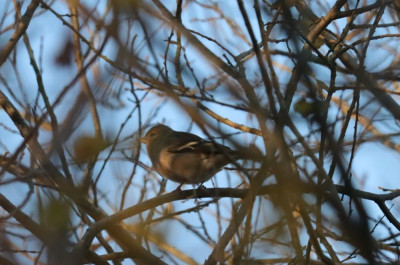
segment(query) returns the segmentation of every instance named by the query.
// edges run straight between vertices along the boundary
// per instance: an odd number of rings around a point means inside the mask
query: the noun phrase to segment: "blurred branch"
[[[3,64],[9,56],[10,54],[17,44],[17,43],[22,36],[26,31],[32,18],[34,13],[38,6],[41,0],[32,0],[28,6],[26,11],[16,26],[16,30],[15,31],[9,40],[6,44],[0,51],[0,66],[4,65]]]
[[[92,119],[95,130],[95,135],[100,138],[102,135],[100,120],[96,105],[95,99],[93,94],[90,88],[89,83],[87,79],[86,74],[81,74],[81,86],[84,93],[85,93],[88,100],[92,116]],[[81,71],[83,67],[83,61],[84,59],[81,52],[80,38],[79,38],[78,34],[74,34],[74,50],[75,60],[79,71]],[[71,16],[72,23],[75,30],[75,32],[79,32],[80,27],[78,17],[78,10],[76,7],[76,5],[71,2],[70,4]]]
[[[23,227],[29,231],[39,239],[43,242],[47,241],[46,240],[46,235],[43,228],[39,224],[34,221],[27,215],[7,199],[4,195],[0,194],[0,206],[5,210],[20,223]]]
[[[299,56],[299,60],[297,65],[294,69],[291,77],[288,83],[286,92],[284,98],[286,105],[284,111],[289,111],[293,98],[295,92],[300,78],[307,68],[307,65],[311,54],[312,48],[307,42],[303,47]],[[343,0],[338,0],[324,17],[318,19],[317,23],[311,29],[306,38],[310,43],[314,43],[314,42],[325,28],[329,25],[332,20],[336,19],[339,13],[341,8],[347,1]],[[307,13],[313,13],[307,6]],[[289,21],[294,26],[293,21]]]
[[[21,134],[25,139],[30,147],[33,155],[38,161],[45,171],[46,177],[55,182],[60,187],[62,187],[62,191],[64,192],[92,217],[93,219],[98,220],[105,218],[107,216],[105,212],[100,209],[93,206],[86,197],[85,197],[68,182],[64,178],[58,170],[50,161],[38,142],[34,139],[29,139],[32,133],[29,127],[25,123],[25,122],[16,109],[8,100],[6,96],[0,91],[0,105],[7,113],[19,130]],[[121,227],[116,224],[108,229],[108,232],[120,243],[123,248],[132,254],[132,258],[142,260],[152,264],[166,264],[142,247],[140,244]]]

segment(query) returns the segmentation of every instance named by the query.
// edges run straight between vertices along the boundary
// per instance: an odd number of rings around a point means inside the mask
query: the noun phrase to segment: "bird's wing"
[[[214,154],[219,153],[226,152],[231,149],[222,145],[216,144],[210,141],[205,140],[196,135],[184,132],[180,132],[180,133],[176,135],[176,141],[174,141],[174,144],[168,147],[168,151],[172,153],[184,153],[186,152],[195,153]]]

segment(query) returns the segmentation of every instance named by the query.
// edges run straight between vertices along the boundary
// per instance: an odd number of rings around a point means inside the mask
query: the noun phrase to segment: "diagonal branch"
[[[5,46],[1,49],[0,54],[0,66],[4,63],[12,51],[15,47],[18,41],[26,31],[28,27],[32,17],[40,2],[40,0],[32,0],[32,1],[27,8],[25,14],[21,17],[21,21],[19,22],[15,31]]]

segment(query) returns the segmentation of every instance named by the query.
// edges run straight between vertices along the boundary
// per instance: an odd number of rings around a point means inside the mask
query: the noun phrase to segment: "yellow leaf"
[[[109,146],[109,141],[99,136],[81,136],[75,141],[74,148],[74,153],[76,162],[80,163],[84,163],[88,162],[93,159],[95,159],[100,152]]]

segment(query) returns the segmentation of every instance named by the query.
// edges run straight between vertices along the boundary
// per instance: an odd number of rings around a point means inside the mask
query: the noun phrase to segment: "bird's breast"
[[[158,168],[155,169],[164,177],[176,182],[183,183],[193,184],[197,184],[205,181],[209,179],[214,175],[221,169],[216,165],[217,159],[212,155],[208,155],[196,153],[187,152],[183,153],[172,153],[165,150],[161,152],[159,159]]]

